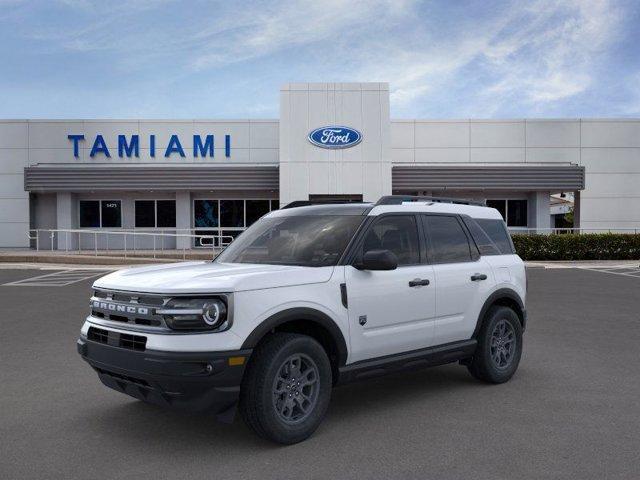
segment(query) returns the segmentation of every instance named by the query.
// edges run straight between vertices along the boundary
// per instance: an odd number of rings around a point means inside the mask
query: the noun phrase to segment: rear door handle
[[[426,286],[430,284],[430,281],[427,279],[418,279],[420,278],[409,281],[409,287],[415,287],[422,286]]]
[[[471,281],[480,281],[488,279],[486,274],[482,274],[476,273],[470,277],[471,279]]]

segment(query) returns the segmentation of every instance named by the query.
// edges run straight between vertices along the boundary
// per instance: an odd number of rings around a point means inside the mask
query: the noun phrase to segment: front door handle
[[[430,284],[430,281],[427,279],[420,279],[419,278],[409,281],[409,287],[415,287],[422,286],[426,286]]]
[[[471,281],[480,281],[488,279],[486,274],[481,274],[477,273],[471,276]]]

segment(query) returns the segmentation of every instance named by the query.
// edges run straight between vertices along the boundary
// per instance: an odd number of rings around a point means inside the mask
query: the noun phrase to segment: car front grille
[[[87,335],[88,340],[112,346],[139,351],[145,351],[146,347],[147,337],[138,335],[126,334],[99,328],[93,327],[89,327]]]
[[[106,290],[95,290],[90,302],[91,314],[93,317],[127,325],[134,328],[138,327],[165,330],[169,330],[162,315],[156,314],[156,309],[160,309],[169,299],[168,297],[122,292],[114,292]]]

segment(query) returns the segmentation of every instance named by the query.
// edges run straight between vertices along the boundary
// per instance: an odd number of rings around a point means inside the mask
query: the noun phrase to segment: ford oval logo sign
[[[348,148],[356,145],[361,142],[362,136],[360,132],[351,128],[343,126],[325,126],[314,130],[309,133],[308,138],[311,143],[322,148],[335,149]]]

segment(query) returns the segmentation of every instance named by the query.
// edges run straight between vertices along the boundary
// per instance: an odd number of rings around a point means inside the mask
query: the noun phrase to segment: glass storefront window
[[[261,217],[270,211],[270,200],[246,200],[246,226],[248,227],[251,225]]]
[[[528,201],[524,199],[518,200],[493,199],[491,200],[487,200],[487,206],[498,210],[509,227],[528,227]]]
[[[176,225],[176,202],[173,200],[158,200],[156,209],[157,213],[156,225],[160,228],[174,228]]]
[[[82,200],[79,203],[80,228],[120,228],[122,224],[121,200]]]
[[[135,228],[150,228],[155,227],[155,201],[151,200],[150,201],[145,200],[141,201],[135,201]]]
[[[235,227],[242,228],[245,226],[244,221],[244,200],[220,200],[220,222],[222,227]]]
[[[100,228],[100,201],[79,201],[80,221],[80,228]]]
[[[135,228],[174,228],[176,224],[176,204],[175,200],[135,200]]]
[[[218,200],[194,200],[194,226],[202,228],[215,228],[219,226],[218,218]]]
[[[508,200],[507,205],[507,225],[511,227],[527,227],[528,223],[527,218],[527,200]]]
[[[117,200],[101,200],[101,226],[104,228],[121,228],[121,201]]]

